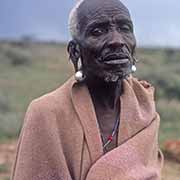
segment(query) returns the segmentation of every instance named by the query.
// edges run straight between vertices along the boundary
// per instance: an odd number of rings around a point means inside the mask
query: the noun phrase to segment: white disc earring
[[[81,82],[85,79],[85,77],[82,71],[80,70],[75,73],[75,77],[76,81]]]
[[[132,73],[136,72],[137,69],[135,65],[131,65],[133,66],[131,67]]]

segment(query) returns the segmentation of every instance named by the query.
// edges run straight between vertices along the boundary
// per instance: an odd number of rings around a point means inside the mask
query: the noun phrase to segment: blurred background
[[[68,30],[68,15],[76,0],[68,0],[64,1],[60,0],[18,0],[14,1],[10,0],[1,0],[0,3],[0,180],[8,180],[13,161],[18,137],[27,107],[32,100],[59,87],[64,82],[73,74],[73,70],[72,66],[68,60],[66,49],[67,42],[71,39]],[[180,1],[176,0],[153,0],[149,1],[139,0],[121,0],[130,10],[135,27],[135,32],[138,46],[137,51],[137,56],[139,60],[138,69],[136,77],[150,81],[156,87],[156,93],[155,97],[157,109],[161,116],[160,138],[159,136],[160,145],[165,155],[165,167],[163,171],[163,180],[180,180],[180,80],[180,5]]]

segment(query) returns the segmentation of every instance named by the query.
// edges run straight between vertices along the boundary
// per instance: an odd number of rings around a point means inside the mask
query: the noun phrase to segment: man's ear
[[[81,55],[80,54],[80,49],[78,43],[74,40],[72,40],[68,43],[67,50],[69,54],[69,58],[72,62],[74,66],[76,73],[78,70],[78,60],[79,60]]]

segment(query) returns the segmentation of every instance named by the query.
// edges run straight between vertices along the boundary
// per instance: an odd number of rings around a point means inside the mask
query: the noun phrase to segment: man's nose
[[[115,29],[114,31],[112,31],[109,39],[108,46],[112,48],[123,47],[125,44],[123,37],[123,36],[119,31],[118,33]]]

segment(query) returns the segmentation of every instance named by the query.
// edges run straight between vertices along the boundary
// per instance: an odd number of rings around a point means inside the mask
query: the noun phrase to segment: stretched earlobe
[[[78,61],[80,58],[80,49],[78,44],[75,40],[71,40],[73,41],[70,41],[67,47],[67,50],[69,54],[69,58],[73,64],[74,65],[75,71],[76,73],[78,70]]]
[[[75,69],[75,78],[77,82],[82,82],[84,81],[86,77],[83,72],[82,69],[81,58],[80,49],[78,44],[75,40],[71,40],[73,41],[70,41],[68,45],[67,50],[69,54],[69,58],[73,64]]]

